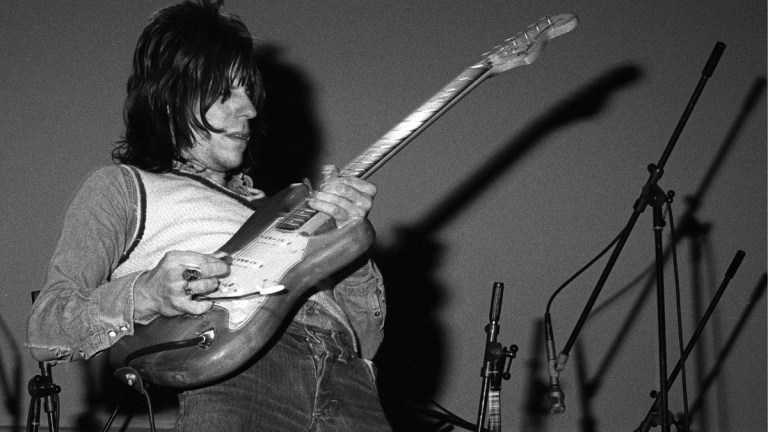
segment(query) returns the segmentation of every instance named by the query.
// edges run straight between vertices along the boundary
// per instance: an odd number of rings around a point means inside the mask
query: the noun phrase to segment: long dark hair
[[[170,170],[174,159],[182,160],[182,151],[194,145],[193,131],[208,136],[213,132],[221,132],[207,122],[204,114],[221,97],[227,99],[232,84],[244,84],[250,91],[252,104],[259,109],[263,96],[262,81],[255,63],[254,44],[248,29],[238,17],[218,13],[222,1],[198,0],[197,3],[188,1],[162,9],[154,15],[140,36],[134,54],[132,71],[127,84],[127,95],[124,108],[125,135],[113,151],[112,158],[117,162],[130,164],[152,172],[166,172]],[[244,166],[252,162],[249,157],[244,157]]]

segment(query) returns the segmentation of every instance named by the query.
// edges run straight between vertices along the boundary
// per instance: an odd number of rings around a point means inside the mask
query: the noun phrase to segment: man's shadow
[[[254,160],[254,168],[251,173],[256,187],[271,196],[293,183],[299,182],[304,178],[316,179],[315,170],[322,143],[321,130],[315,115],[314,91],[311,84],[297,67],[283,62],[280,48],[274,45],[264,45],[257,49],[257,63],[261,72],[265,94],[260,112],[256,118],[256,137],[251,142],[249,151]]]

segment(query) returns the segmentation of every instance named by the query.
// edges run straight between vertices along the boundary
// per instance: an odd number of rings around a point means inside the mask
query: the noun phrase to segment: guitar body
[[[163,351],[136,357],[128,365],[139,372],[143,379],[163,386],[185,388],[200,386],[229,375],[253,358],[271,339],[310,289],[363,254],[373,242],[374,232],[367,219],[356,220],[337,230],[333,220],[318,213],[314,231],[310,232],[306,223],[300,230],[287,231],[276,228],[289,210],[308,197],[308,189],[303,185],[293,185],[271,199],[249,219],[221,249],[233,258],[230,275],[221,279],[220,290],[209,296],[215,302],[210,311],[200,316],[158,317],[146,325],[136,325],[134,335],[123,338],[110,348],[110,360],[114,367],[126,366],[123,361],[135,351],[165,343],[194,339],[204,334],[209,335],[205,344]],[[284,285],[284,290],[272,295],[252,295],[263,289]],[[241,299],[227,299],[239,296],[246,296]]]
[[[221,279],[218,292],[205,297],[214,301],[213,309],[201,316],[159,317],[147,325],[137,325],[133,336],[124,337],[110,349],[110,360],[114,366],[132,368],[140,373],[142,379],[164,386],[186,388],[203,385],[230,375],[255,356],[271,339],[310,289],[363,254],[373,242],[374,234],[369,222],[363,219],[354,221],[337,230],[331,217],[316,212],[306,205],[311,192],[306,185],[293,185],[269,200],[265,207],[256,212],[220,250],[233,258],[230,275]],[[532,64],[550,40],[573,30],[579,21],[572,13],[543,18],[484,55],[483,59],[467,69],[344,167],[339,175],[365,179],[416,137],[446,111],[486,79],[515,67]],[[195,339],[202,341],[193,347],[159,346]]]

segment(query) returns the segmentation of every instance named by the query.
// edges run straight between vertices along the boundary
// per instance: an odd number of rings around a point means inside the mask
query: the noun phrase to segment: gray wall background
[[[376,252],[390,282],[390,333],[378,360],[384,389],[400,430],[429,430],[428,423],[413,420],[401,399],[433,400],[471,422],[475,420],[480,392],[480,375],[492,285],[496,281],[505,283],[499,342],[520,346],[502,390],[502,422],[508,431],[634,430],[650,407],[649,392],[658,387],[655,294],[648,272],[654,259],[650,210],[643,213],[561,375],[568,411],[556,417],[542,412],[540,400],[547,377],[541,322],[549,295],[609,242],[624,227],[647,176],[646,165],[658,161],[692,93],[715,42],[728,45],[667,164],[660,186],[677,194],[673,206],[678,225],[687,217],[689,232],[678,242],[684,338],[687,342],[737,249],[747,254],[688,363],[688,390],[696,431],[760,430],[766,427],[766,5],[764,1],[530,1],[253,2],[229,0],[224,8],[243,17],[264,50],[264,68],[276,121],[273,134],[287,152],[286,170],[272,176],[272,188],[324,163],[344,164],[491,48],[545,15],[572,12],[580,17],[578,29],[551,42],[534,64],[513,69],[484,83],[371,178],[380,190],[372,217],[378,233]],[[38,368],[23,346],[31,291],[40,289],[67,203],[83,178],[95,167],[110,163],[110,149],[122,132],[122,103],[132,50],[148,16],[167,2],[84,2],[7,1],[0,3],[0,93],[3,97],[1,174],[3,199],[0,310],[0,361],[2,376],[0,426],[23,423],[29,398],[25,386]],[[53,378],[62,386],[62,426],[103,419],[110,385],[99,366],[79,364],[56,365]],[[602,260],[555,299],[552,311],[558,350],[565,343],[606,260]],[[666,262],[669,369],[678,361],[672,267]],[[159,426],[169,426],[175,412],[172,404],[159,401]],[[669,399],[674,413],[683,411],[679,378]],[[131,424],[147,424],[141,414]]]

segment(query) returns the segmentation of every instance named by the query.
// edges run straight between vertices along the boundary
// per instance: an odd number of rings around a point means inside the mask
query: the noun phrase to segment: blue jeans
[[[373,365],[355,355],[350,337],[345,333],[292,323],[276,344],[261,358],[241,373],[225,381],[204,388],[185,391],[179,396],[180,410],[175,430],[180,432],[243,431],[377,432],[392,431],[385,417],[378,397]]]

